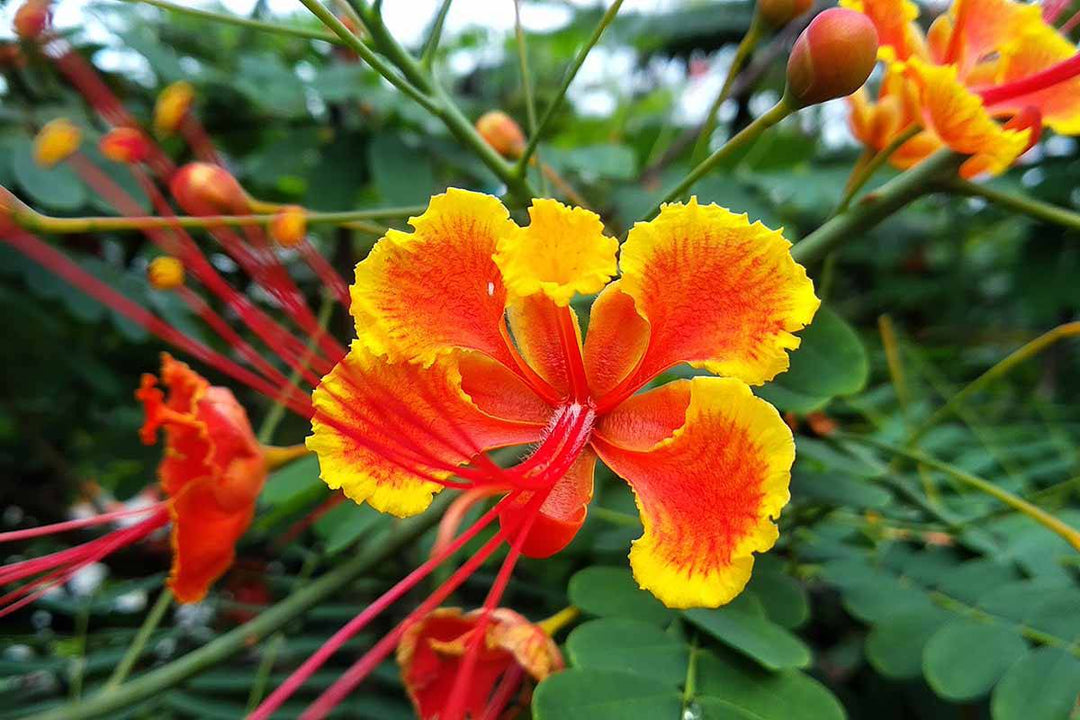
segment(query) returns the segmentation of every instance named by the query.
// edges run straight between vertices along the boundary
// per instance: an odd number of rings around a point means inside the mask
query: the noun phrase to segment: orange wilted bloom
[[[922,128],[893,154],[890,161],[899,168],[908,168],[944,146],[971,157],[960,170],[965,177],[1002,172],[1036,142],[1044,126],[1062,134],[1080,134],[1080,58],[1071,42],[1044,20],[1039,7],[1006,0],[955,0],[948,12],[934,20],[925,38],[915,22],[919,8],[909,0],[843,0],[841,4],[864,13],[875,23],[881,42],[879,57],[887,66],[876,104],[862,91],[851,98],[851,127],[857,138],[873,150],[881,150],[912,126]]]
[[[617,240],[605,236],[597,215],[550,200],[534,200],[529,227],[518,227],[495,197],[453,189],[435,198],[409,234],[391,230],[357,267],[351,307],[359,334],[350,351],[314,392],[313,434],[307,444],[318,455],[324,480],[356,501],[404,518],[423,511],[443,487],[495,486],[508,494],[499,511],[504,532],[530,525],[519,540],[523,554],[541,558],[565,548],[585,521],[597,456],[628,482],[637,496],[645,531],[629,557],[638,583],[671,607],[718,606],[736,597],[750,577],[754,553],[769,549],[778,537],[774,520],[788,500],[788,481],[794,450],[791,433],[774,408],[751,394],[748,384],[761,384],[788,368],[788,351],[799,345],[793,333],[810,322],[819,303],[804,269],[792,260],[788,242],[778,233],[714,205],[667,204],[655,220],[635,225],[621,251],[622,278],[608,284],[616,272]],[[507,471],[475,459],[490,448],[538,442],[533,455]],[[697,377],[634,394],[659,374],[684,362],[725,377]],[[570,298],[603,290],[594,303],[585,344]],[[442,426],[447,429],[434,440],[426,429]]]
[[[65,160],[78,150],[82,137],[82,131],[74,123],[64,118],[59,118],[49,122],[41,128],[34,140],[33,151],[34,160],[39,166],[50,168]]]
[[[187,81],[177,81],[166,87],[159,95],[155,105],[153,123],[155,132],[159,135],[169,135],[177,132],[181,124],[188,114],[194,99],[194,88]]]
[[[564,667],[563,659],[556,645],[542,628],[512,610],[499,608],[490,612],[491,618],[485,629],[486,636],[480,644],[477,663],[464,705],[466,717],[496,717],[521,688],[526,675],[538,682]],[[456,608],[440,608],[410,624],[405,631],[398,646],[396,655],[406,689],[421,720],[433,720],[441,716],[448,703],[471,637],[479,630],[481,611],[466,613]],[[494,713],[483,714],[490,703],[497,703]]]
[[[165,501],[57,524],[0,534],[0,541],[13,541],[120,521],[128,524],[99,538],[61,552],[0,567],[0,586],[30,580],[0,597],[0,616],[34,600],[50,587],[64,581],[81,568],[145,538],[171,522],[172,569],[168,583],[179,603],[198,602],[233,562],[235,544],[251,522],[257,497],[269,470],[306,453],[304,447],[272,448],[258,444],[244,411],[228,388],[214,386],[187,366],[167,355],[163,356],[161,381],[168,390],[168,398],[157,386],[157,378],[145,374],[136,396],[144,405],[147,419],[139,434],[147,444],[153,443],[159,427],[165,428],[166,452],[158,470]],[[128,522],[134,516],[146,516],[133,523]]]

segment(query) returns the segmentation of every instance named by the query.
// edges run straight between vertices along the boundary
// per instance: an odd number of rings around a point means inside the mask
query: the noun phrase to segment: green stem
[[[452,498],[448,493],[438,497],[425,514],[399,522],[379,540],[366,545],[356,556],[342,563],[329,572],[305,585],[285,599],[262,612],[259,616],[165,666],[146,673],[117,688],[113,692],[99,694],[79,704],[70,704],[32,716],[31,720],[77,720],[102,716],[158,695],[164,689],[174,686],[230,657],[282,627],[311,608],[336,595],[353,581],[377,568],[436,524]]]
[[[120,662],[102,689],[102,693],[106,694],[115,691],[127,677],[144,650],[147,643],[165,615],[172,602],[173,597],[171,592],[168,588],[164,588],[159,595],[155,603],[147,615]]]
[[[888,145],[879,152],[873,155],[869,161],[861,167],[849,182],[844,195],[833,213],[835,215],[846,211],[857,193],[901,146],[920,132],[922,127],[913,125],[906,130],[897,135]]]
[[[955,173],[965,157],[944,149],[885,184],[845,212],[832,218],[793,247],[792,254],[797,261],[805,264],[819,259],[841,241],[855,237],[874,226],[914,200],[933,190],[935,183]]]
[[[590,516],[607,523],[618,526],[640,529],[641,525],[639,518],[627,513],[621,512],[598,506],[594,506],[589,509]]]
[[[954,395],[915,430],[908,439],[908,445],[913,444],[919,439],[933,426],[957,410],[969,396],[977,392],[996,379],[1006,374],[1020,364],[1061,340],[1080,335],[1080,321],[1073,321],[1056,327],[1022,346],[997,363]]]
[[[421,63],[426,69],[430,70],[433,66],[434,60],[441,38],[446,18],[453,0],[443,0],[424,47],[421,54]]]
[[[923,464],[947,474],[959,481],[983,493],[991,496],[1031,519],[1062,538],[1080,552],[1080,532],[1044,510],[984,479],[918,451],[904,449],[866,437],[844,434],[843,438],[858,443],[865,444],[917,463]]]
[[[320,40],[339,45],[345,44],[339,37],[333,34],[315,29],[291,27],[256,20],[228,14],[194,8],[162,0],[124,0],[127,2],[148,4],[166,10],[216,22],[250,28],[261,31],[307,39]]]
[[[373,51],[318,0],[300,0],[300,2],[341,39],[346,46],[358,54],[369,66],[393,85],[430,112],[437,112],[433,99],[396,71]]]
[[[1080,214],[1061,207],[1037,200],[1026,195],[1014,194],[995,189],[986,185],[978,184],[957,177],[949,180],[942,185],[946,190],[963,195],[979,197],[1004,208],[1041,220],[1075,230],[1080,230]]]
[[[649,220],[658,214],[663,204],[681,199],[694,184],[723,161],[729,158],[735,153],[748,147],[766,130],[770,128],[792,113],[795,109],[784,96],[774,106],[743,129],[693,169],[654,206],[642,219]]]
[[[624,0],[614,0],[602,17],[599,23],[586,43],[578,53],[565,76],[552,101],[548,106],[539,122],[536,132],[532,134],[522,155],[518,160],[516,169],[517,175],[524,176],[527,170],[529,162],[550,122],[561,105],[569,88],[588,55],[599,40],[606,29],[615,18]]]
[[[682,699],[682,716],[686,716],[690,707],[696,696],[696,678],[697,674],[696,670],[699,651],[698,641],[696,633],[691,636],[688,651],[688,663],[684,683]]]
[[[520,0],[515,0],[514,4],[515,12],[515,36],[517,48],[523,93],[525,98],[529,136],[534,137],[537,133],[537,117],[527,56],[526,40],[520,17]],[[547,176],[542,172],[540,192],[544,196],[548,196]],[[543,166],[542,160],[537,152],[535,158],[537,164]]]
[[[708,147],[709,141],[717,125],[717,116],[721,106],[729,97],[735,81],[744,63],[763,35],[764,24],[759,15],[756,11],[746,33],[739,44],[721,89],[711,106],[708,112],[691,156],[695,161],[704,155]]]

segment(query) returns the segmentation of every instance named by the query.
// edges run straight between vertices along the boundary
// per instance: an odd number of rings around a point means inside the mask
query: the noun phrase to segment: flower
[[[919,8],[909,0],[842,0],[842,5],[866,14],[875,24],[881,41],[879,56],[887,65],[876,104],[862,91],[851,98],[851,127],[858,140],[878,152],[915,126],[922,129],[900,146],[890,159],[897,168],[908,168],[944,146],[971,157],[960,170],[963,177],[1003,172],[1038,139],[1043,125],[1063,134],[1080,134],[1080,59],[1073,44],[1042,18],[1039,7],[1006,0],[955,0],[948,12],[934,20],[925,38],[915,21]]]
[[[179,602],[197,602],[203,598],[211,584],[229,568],[235,556],[234,545],[247,529],[255,512],[255,503],[271,466],[278,464],[278,454],[258,444],[245,412],[229,389],[211,384],[185,364],[163,353],[160,381],[168,391],[168,397],[158,386],[158,377],[145,373],[136,396],[144,405],[146,419],[139,435],[145,444],[154,444],[158,429],[164,427],[166,450],[158,471],[161,487],[168,498],[173,556],[169,585]]]
[[[408,625],[398,645],[396,655],[406,689],[420,720],[432,720],[439,717],[447,705],[471,638],[478,630],[483,611],[477,610],[466,614],[456,608],[440,608]],[[517,690],[525,674],[538,682],[564,667],[563,659],[556,645],[542,628],[509,609],[499,608],[492,611],[484,629],[486,636],[479,650],[475,668],[463,708],[467,717],[496,717],[498,713],[485,715],[485,710],[497,689],[507,688],[507,695],[500,699],[503,706],[511,699],[509,694]]]
[[[533,201],[530,226],[518,227],[496,197],[453,189],[433,198],[425,214],[410,220],[415,232],[390,231],[356,269],[351,308],[359,334],[346,357],[324,377],[313,395],[315,410],[308,447],[318,455],[323,480],[355,501],[404,518],[423,511],[443,487],[496,487],[508,494],[498,508],[504,533],[518,537],[523,554],[541,558],[565,548],[585,521],[597,457],[632,486],[645,531],[634,544],[629,557],[637,582],[671,607],[718,606],[738,595],[750,577],[755,552],[767,551],[777,539],[776,518],[786,502],[794,447],[791,433],[774,408],[749,390],[783,372],[799,339],[793,334],[810,322],[819,304],[805,270],[793,261],[783,235],[714,205],[668,204],[655,220],[635,225],[620,252],[621,277],[615,281],[617,244],[593,213],[549,200]],[[537,448],[518,465],[502,471],[482,454],[489,449],[530,443]],[[721,376],[676,380],[637,395],[654,377],[684,362]],[[585,339],[570,303],[575,294],[596,293]]]

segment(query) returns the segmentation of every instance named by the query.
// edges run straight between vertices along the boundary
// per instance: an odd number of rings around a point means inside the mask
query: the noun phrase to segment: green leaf
[[[678,718],[682,708],[680,694],[676,689],[664,683],[635,674],[613,671],[572,669],[550,676],[537,687],[533,697],[532,708],[534,720],[655,720],[667,718]]]
[[[786,629],[766,618],[760,602],[750,594],[745,593],[728,605],[718,609],[693,609],[684,612],[685,617],[695,625],[712,636],[756,661],[764,667],[772,670],[808,666],[812,658],[812,652],[801,640]]]
[[[640,621],[621,618],[605,618],[588,622],[573,630],[567,639],[566,646],[570,659],[575,667],[594,670],[606,670],[632,673],[675,685],[682,683],[685,679],[689,660],[689,649],[684,641],[667,633],[655,625]]]
[[[893,497],[887,490],[866,480],[839,473],[827,473],[796,470],[793,474],[791,482],[791,492],[794,499],[847,508],[879,509],[889,504]]]
[[[351,546],[364,535],[387,521],[387,517],[368,506],[362,506],[348,500],[329,511],[314,524],[314,530],[325,542],[327,555],[333,555]]]
[[[895,679],[908,679],[921,676],[923,651],[928,641],[939,628],[949,620],[950,614],[934,606],[926,609],[911,611],[888,617],[872,628],[866,639],[865,646],[868,661],[882,675]]]
[[[570,171],[586,177],[600,177],[619,180],[629,180],[634,178],[636,173],[636,158],[631,148],[621,145],[606,144],[574,148],[570,151],[554,148],[545,151],[544,159],[558,169]]]
[[[673,618],[674,612],[661,604],[654,596],[638,587],[629,570],[615,567],[595,566],[578,571],[569,581],[568,592],[570,602],[587,613],[603,617],[617,617],[635,619],[655,624],[665,624]]]
[[[294,462],[273,473],[267,481],[259,497],[260,501],[272,506],[289,503],[300,497],[304,497],[314,489],[319,489],[324,486],[319,478],[319,470],[318,459],[313,455],[308,455]]]
[[[64,162],[50,169],[42,168],[34,161],[32,140],[25,138],[19,138],[12,141],[11,163],[14,176],[19,185],[35,203],[54,210],[75,211],[82,207],[88,200],[87,189],[75,172]]]
[[[782,410],[804,413],[822,407],[830,398],[856,393],[865,387],[869,374],[869,364],[866,351],[853,328],[842,318],[827,307],[821,307],[810,326],[798,334],[801,338],[799,349],[791,353],[790,368],[771,383],[759,389],[758,393]]]
[[[407,145],[395,135],[382,134],[376,137],[369,147],[369,159],[374,182],[383,202],[389,205],[404,205],[427,204],[435,188],[435,182],[430,157],[416,149]]]
[[[793,629],[802,625],[809,618],[810,610],[805,588],[802,583],[784,572],[775,564],[766,562],[766,558],[760,558],[756,563],[752,577],[746,591],[756,596],[763,606],[768,617],[774,622],[788,629]]]
[[[844,720],[845,714],[842,706],[829,690],[812,678],[797,670],[785,670],[778,672],[767,672],[734,656],[728,657],[710,653],[702,653],[697,666],[697,702],[707,720],[736,717],[758,720]]]
[[[979,698],[988,692],[1012,664],[1028,652],[1028,645],[1013,629],[1003,626],[980,623],[969,620],[957,620],[939,629],[929,640],[924,650],[923,670],[929,684],[941,696],[954,701],[963,701]]]
[[[994,689],[991,700],[991,712],[994,720],[1056,720],[1069,717],[1076,705],[1080,678],[1080,659],[1064,649],[1051,647],[1042,647],[1026,655],[1010,667]]]

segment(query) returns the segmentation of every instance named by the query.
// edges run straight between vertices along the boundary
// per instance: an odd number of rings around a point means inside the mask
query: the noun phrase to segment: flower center
[[[525,490],[536,490],[550,487],[567,472],[587,444],[597,416],[591,401],[566,403],[557,410],[552,425],[533,454],[521,463],[507,471],[515,487]]]

